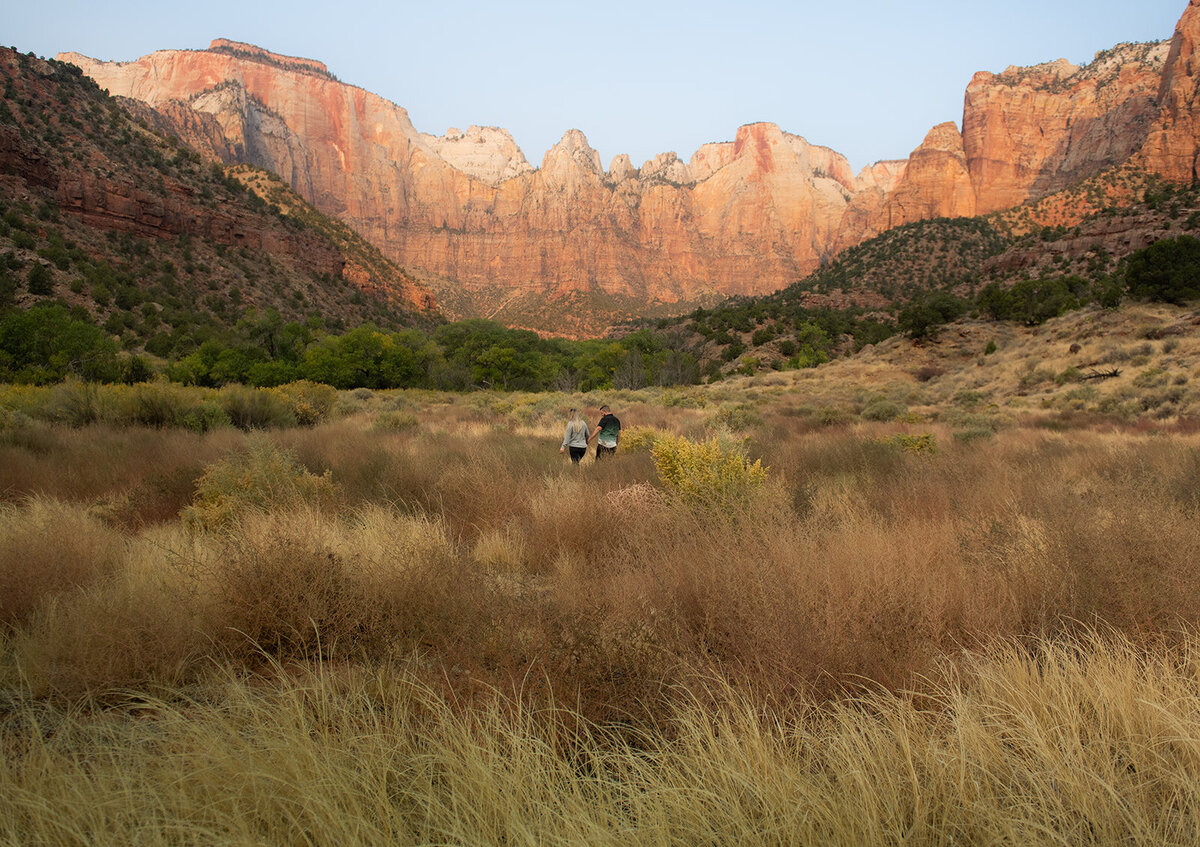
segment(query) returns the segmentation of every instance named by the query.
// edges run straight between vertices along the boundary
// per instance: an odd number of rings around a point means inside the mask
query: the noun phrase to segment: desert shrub
[[[328,472],[319,476],[308,472],[291,453],[276,446],[264,438],[254,438],[246,449],[209,467],[197,482],[196,496],[182,515],[187,524],[196,529],[214,529],[227,526],[244,511],[282,508],[302,503],[318,504],[332,497],[335,487]]]
[[[179,561],[186,557],[190,545],[175,545],[167,536],[132,545],[127,566],[103,580],[94,580],[39,607],[13,639],[13,657],[34,693],[72,697],[115,689],[178,683],[195,674],[199,667],[211,667],[212,640],[202,631],[191,596],[177,579]],[[164,555],[163,543],[170,550]]]
[[[720,508],[746,506],[752,494],[760,488],[767,478],[767,468],[763,467],[760,460],[750,461],[739,444],[724,443],[716,436],[698,443],[683,437],[665,435],[654,442],[651,452],[659,478],[670,492],[687,504]]]
[[[1113,393],[1099,399],[1094,409],[1101,414],[1112,415],[1126,419],[1133,419],[1141,410],[1141,406],[1134,398],[1118,393]]]
[[[931,433],[913,434],[899,433],[888,437],[876,439],[877,442],[909,453],[937,453],[936,437]]]
[[[1132,385],[1141,389],[1160,387],[1167,384],[1170,378],[1168,373],[1162,368],[1158,367],[1152,367],[1144,370],[1134,377],[1132,381]]]
[[[621,429],[620,446],[623,453],[642,451],[651,449],[658,439],[667,434],[661,430],[646,426],[635,426]]]
[[[19,410],[11,409],[0,406],[0,435],[26,429],[32,425],[34,421],[29,415],[24,412]]]
[[[333,520],[312,507],[300,507],[248,514],[226,533],[207,579],[212,587],[212,602],[205,614],[216,638],[236,655],[252,655],[260,650],[279,656],[388,654],[434,642],[443,650],[449,650],[461,626],[474,627],[476,636],[483,635],[469,611],[472,580],[457,566],[453,547],[442,523],[373,507],[345,520]],[[451,602],[458,606],[454,613],[446,606]]]
[[[893,400],[885,398],[874,398],[864,407],[861,413],[861,417],[870,421],[882,422],[891,421],[906,414],[907,410],[904,405]]]
[[[1069,366],[1061,372],[1055,376],[1054,380],[1057,385],[1063,385],[1069,382],[1079,382],[1081,377],[1080,371],[1073,366]]]
[[[477,538],[472,546],[472,559],[490,571],[505,572],[517,572],[522,570],[528,558],[527,548],[528,542],[525,534],[518,528],[512,525],[486,531]]]
[[[271,391],[285,399],[297,424],[310,427],[329,418],[336,404],[338,398],[337,391],[330,386],[305,380],[301,380],[274,387]]]
[[[121,560],[122,548],[120,537],[90,515],[81,507],[46,498],[35,497],[21,504],[0,505],[0,626],[11,626],[25,621],[43,599],[88,583],[112,571]]]
[[[686,408],[704,408],[711,400],[705,393],[675,389],[668,389],[661,395],[660,404],[667,408],[677,407]]]
[[[185,387],[165,382],[141,383],[121,392],[116,398],[116,420],[122,423],[129,423],[161,429],[170,428],[182,428],[197,432],[206,432],[231,425],[230,416],[210,396],[208,391]]]
[[[178,422],[179,427],[198,433],[204,433],[231,426],[232,422],[229,415],[222,406],[211,400],[202,400],[194,405],[184,410]]]
[[[133,423],[161,429],[176,426],[181,420],[185,403],[178,386],[163,383],[135,385],[127,396],[123,398],[122,411]]]
[[[1098,361],[1099,364],[1107,364],[1125,362],[1129,361],[1135,353],[1127,348],[1108,346],[1104,348],[1101,356]]]
[[[1027,390],[1045,382],[1051,381],[1056,377],[1052,370],[1031,365],[1024,370],[1021,374],[1018,381],[1019,387],[1023,390]]]
[[[369,613],[369,601],[358,588],[352,564],[337,552],[316,515],[304,515],[301,522],[293,520],[304,513],[274,514],[248,519],[228,534],[213,579],[216,586],[215,607],[208,616],[224,625],[223,642],[237,654],[262,650],[274,656],[293,656],[321,652],[326,655],[341,648],[339,641]]]
[[[849,411],[835,406],[823,406],[816,410],[812,417],[816,424],[823,427],[841,426],[849,423],[853,417]]]
[[[104,400],[99,384],[71,379],[51,388],[40,410],[41,416],[58,423],[64,423],[70,426],[79,427],[94,423],[106,416]]]
[[[377,415],[372,425],[373,430],[383,432],[404,432],[414,430],[418,427],[418,419],[412,412],[401,410],[385,411]]]
[[[222,388],[218,395],[218,401],[223,409],[228,415],[233,425],[243,430],[277,428],[292,426],[297,422],[291,404],[287,398],[269,389],[245,387],[239,384],[231,384]]]
[[[733,432],[742,432],[760,425],[762,421],[761,414],[754,405],[747,403],[738,403],[740,404],[723,406],[714,414],[712,419],[714,423]]]

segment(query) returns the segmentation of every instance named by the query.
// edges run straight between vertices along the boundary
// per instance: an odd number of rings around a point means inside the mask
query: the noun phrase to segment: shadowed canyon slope
[[[534,169],[503,129],[472,127],[436,137],[416,130],[403,109],[365,90],[341,83],[318,62],[273,54],[256,47],[218,39],[207,51],[163,50],[127,63],[101,62],[76,54],[61,54],[114,94],[140,100],[157,110],[178,135],[216,159],[254,163],[278,174],[321,210],[341,218],[410,270],[451,281],[467,292],[520,295],[599,294],[636,301],[680,302],[714,294],[754,294],[772,291],[801,277],[839,250],[903,223],[935,217],[974,215],[1002,209],[1048,194],[1139,154],[1148,166],[1175,180],[1192,180],[1197,134],[1192,67],[1200,15],[1192,0],[1171,43],[1119,45],[1081,69],[1065,61],[976,75],[967,87],[961,124],[939,124],[907,160],[879,162],[854,175],[844,156],[766,123],[742,126],[732,142],[704,145],[686,162],[667,152],[637,167],[622,154],[605,169],[582,133],[570,129]]]

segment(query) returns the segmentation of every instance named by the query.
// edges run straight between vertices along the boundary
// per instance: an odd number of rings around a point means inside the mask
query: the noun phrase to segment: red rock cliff
[[[763,123],[741,128],[732,144],[706,146],[687,164],[667,153],[635,170],[627,162],[606,173],[581,133],[569,131],[533,171],[503,130],[477,128],[436,138],[415,131],[404,109],[361,89],[339,83],[319,65],[220,40],[209,51],[162,51],[129,63],[101,63],[76,54],[63,54],[112,93],[139,100],[167,114],[184,103],[222,127],[225,144],[206,143],[207,154],[227,161],[230,149],[235,157],[278,173],[318,208],[342,218],[404,265],[472,287],[504,286],[553,291],[592,290],[671,302],[705,292],[756,293],[773,290],[811,271],[826,253],[855,181],[843,156]],[[203,124],[189,130],[189,140],[204,139]]]
[[[1161,44],[1125,44],[1101,53],[1087,66],[1079,69],[1064,60],[1028,68],[1007,68],[1002,74],[976,73],[966,91],[963,117],[963,146],[980,214],[1010,207],[1051,193],[1126,160],[1142,146],[1159,111],[1156,99],[1168,46]]]
[[[417,132],[404,109],[362,89],[340,83],[319,62],[282,56],[248,45],[218,39],[208,51],[162,51],[128,63],[104,63],[75,54],[63,54],[112,93],[146,102],[215,158],[250,162],[279,174],[315,206],[346,221],[404,266],[478,290],[591,291],[671,302],[705,293],[766,293],[798,279],[838,250],[900,224],[927,218],[985,213],[1040,197],[1125,160],[1145,144],[1155,166],[1173,177],[1194,171],[1200,128],[1195,122],[1193,60],[1198,0],[1191,0],[1169,52],[1166,44],[1120,45],[1081,69],[1064,61],[975,75],[965,93],[961,134],[953,122],[937,125],[907,161],[878,163],[855,178],[843,156],[765,123],[743,126],[732,142],[705,145],[686,163],[667,152],[637,168],[624,155],[615,158],[606,173],[581,132],[569,130],[534,169],[502,129],[473,127],[438,137]],[[185,106],[200,117],[190,122],[177,115]]]
[[[1197,46],[1200,42],[1200,0],[1190,0],[1172,39],[1158,95],[1161,110],[1143,150],[1143,163],[1150,169],[1178,183],[1189,183],[1200,178],[1200,91],[1200,58],[1197,54]]]

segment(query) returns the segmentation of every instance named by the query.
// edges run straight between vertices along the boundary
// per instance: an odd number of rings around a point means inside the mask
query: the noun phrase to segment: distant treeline
[[[826,363],[850,342],[855,349],[901,332],[918,339],[935,333],[940,326],[964,314],[1035,325],[1091,302],[1114,308],[1124,296],[1178,303],[1200,297],[1200,240],[1186,235],[1161,241],[1127,257],[1117,273],[1098,281],[1075,276],[1021,280],[1007,288],[991,282],[970,299],[943,291],[930,293],[900,308],[894,322],[860,309],[805,309],[794,298],[763,298],[700,311],[613,339],[579,341],[548,338],[481,319],[443,324],[427,330],[412,328],[389,331],[368,323],[341,333],[329,330],[319,318],[286,323],[275,309],[248,309],[231,329],[206,339],[191,351],[157,366],[146,356],[123,353],[116,337],[93,323],[87,310],[50,299],[25,310],[10,307],[0,312],[0,382],[46,385],[72,376],[100,382],[141,382],[160,373],[181,384],[215,387],[233,383],[269,387],[304,379],[340,388],[430,388],[444,390],[583,390],[688,384],[721,377],[720,365],[739,358],[759,364],[749,353],[771,347],[771,368],[804,368]],[[710,352],[702,368],[702,349]]]
[[[10,309],[0,314],[0,381],[27,384],[49,384],[71,376],[102,382],[139,382],[153,377],[158,369],[173,382],[213,387],[234,383],[268,387],[305,379],[339,388],[433,388],[445,390],[499,389],[524,391],[623,388],[696,383],[701,375],[694,356],[681,348],[678,337],[643,329],[618,340],[578,341],[542,338],[533,332],[509,329],[490,321],[474,320],[441,325],[429,331],[414,329],[386,331],[368,323],[340,334],[326,331],[319,320],[285,323],[275,309],[247,310],[231,332],[206,340],[194,351],[157,369],[146,356],[123,354],[116,339],[90,321],[86,310],[48,301],[26,310]]]

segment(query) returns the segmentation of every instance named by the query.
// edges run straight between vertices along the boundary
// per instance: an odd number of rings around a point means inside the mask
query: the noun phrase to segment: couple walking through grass
[[[560,453],[569,452],[572,461],[578,464],[586,453],[588,446],[592,440],[596,439],[596,460],[615,454],[621,427],[621,422],[611,411],[608,405],[601,405],[599,409],[601,416],[594,430],[589,434],[587,422],[576,408],[569,409],[569,416]]]

